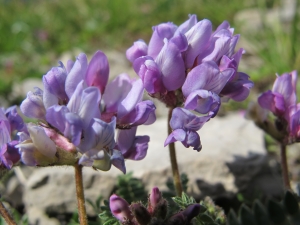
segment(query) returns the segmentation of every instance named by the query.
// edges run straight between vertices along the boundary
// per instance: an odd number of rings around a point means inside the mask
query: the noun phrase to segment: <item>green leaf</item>
[[[286,220],[285,211],[282,205],[279,203],[273,200],[269,200],[268,205],[268,209],[269,217],[271,221],[277,224],[283,223]]]
[[[252,213],[250,208],[243,204],[240,209],[239,215],[240,217],[241,223],[244,225],[257,225],[253,213]]]
[[[240,224],[234,211],[231,209],[228,215],[227,220],[228,225],[240,225]]]
[[[266,210],[262,204],[259,200],[255,200],[253,208],[254,213],[257,224],[258,225],[266,225],[270,224],[269,221],[268,215]]]
[[[285,195],[283,203],[288,213],[292,215],[297,214],[295,213],[299,212],[299,206],[297,197],[291,192],[289,191],[287,191]]]
[[[201,222],[204,222],[204,224],[210,223],[214,223],[214,221],[210,216],[206,214],[203,214],[198,216]]]

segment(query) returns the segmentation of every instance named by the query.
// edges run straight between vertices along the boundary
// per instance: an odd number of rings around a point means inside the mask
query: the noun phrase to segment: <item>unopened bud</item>
[[[140,203],[135,203],[131,204],[130,208],[132,213],[136,220],[140,225],[147,225],[151,220],[151,216],[150,214],[144,206],[139,202]]]
[[[201,205],[199,204],[193,204],[191,205],[190,205],[184,210],[174,215],[169,219],[168,224],[169,225],[187,224],[195,217],[200,213],[201,209]]]
[[[115,217],[122,222],[124,222],[132,219],[133,217],[130,211],[128,202],[122,198],[114,194],[110,197],[110,209],[114,217]]]

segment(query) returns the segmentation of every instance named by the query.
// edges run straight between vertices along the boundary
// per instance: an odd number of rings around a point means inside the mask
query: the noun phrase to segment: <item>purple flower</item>
[[[280,76],[277,75],[277,79],[275,81],[273,86],[272,91],[268,91],[260,95],[258,99],[258,103],[259,103],[261,107],[267,109],[272,112],[275,116],[284,118],[287,122],[289,120],[289,116],[290,112],[289,111],[291,106],[296,105],[297,98],[296,93],[296,89],[297,73],[298,72],[294,71],[290,73],[286,73]]]
[[[165,146],[173,142],[178,141],[182,142],[183,145],[188,148],[188,147],[192,146],[194,150],[200,151],[202,147],[201,145],[200,138],[197,132],[204,124],[206,122],[210,119],[211,116],[204,116],[200,117],[195,115],[189,111],[185,109],[181,108],[175,108],[173,111],[171,120],[170,121],[170,125],[173,131],[167,138],[164,144]]]

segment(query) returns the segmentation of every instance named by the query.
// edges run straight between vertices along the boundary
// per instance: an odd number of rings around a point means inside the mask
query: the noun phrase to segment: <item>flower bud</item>
[[[199,214],[201,209],[201,205],[199,204],[194,204],[190,205],[184,210],[174,215],[169,219],[168,224],[169,225],[186,224],[187,224],[195,217]]]
[[[140,225],[147,225],[151,220],[151,216],[150,214],[144,206],[139,202],[137,203],[135,203],[131,204],[130,208],[133,215],[137,221]]]
[[[110,209],[114,217],[115,217],[122,222],[124,222],[127,220],[131,220],[133,217],[130,211],[128,202],[122,198],[114,194],[110,197]]]

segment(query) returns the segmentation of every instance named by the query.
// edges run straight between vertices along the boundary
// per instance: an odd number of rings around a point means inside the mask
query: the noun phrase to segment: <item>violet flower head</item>
[[[109,67],[106,55],[102,51],[97,51],[89,62],[85,53],[79,54],[75,62],[68,60],[66,68],[62,62],[58,67],[53,68],[43,77],[44,91],[37,88],[35,92],[30,92],[21,105],[21,109],[26,116],[39,120],[43,127],[32,124],[28,125],[29,134],[20,133],[21,142],[18,146],[24,163],[28,165],[49,165],[59,163],[60,158],[56,154],[66,154],[73,159],[63,161],[72,164],[75,158],[79,164],[106,171],[113,165],[126,174],[125,159],[140,160],[146,156],[149,140],[149,136],[136,136],[137,125],[152,124],[155,120],[155,107],[152,101],[142,101],[144,88],[141,80],[130,79],[127,74],[121,74],[107,85],[109,72]],[[119,137],[116,144],[114,136],[116,129],[125,129],[118,131]],[[48,145],[42,150],[42,143]],[[125,143],[124,137],[128,138]]]

